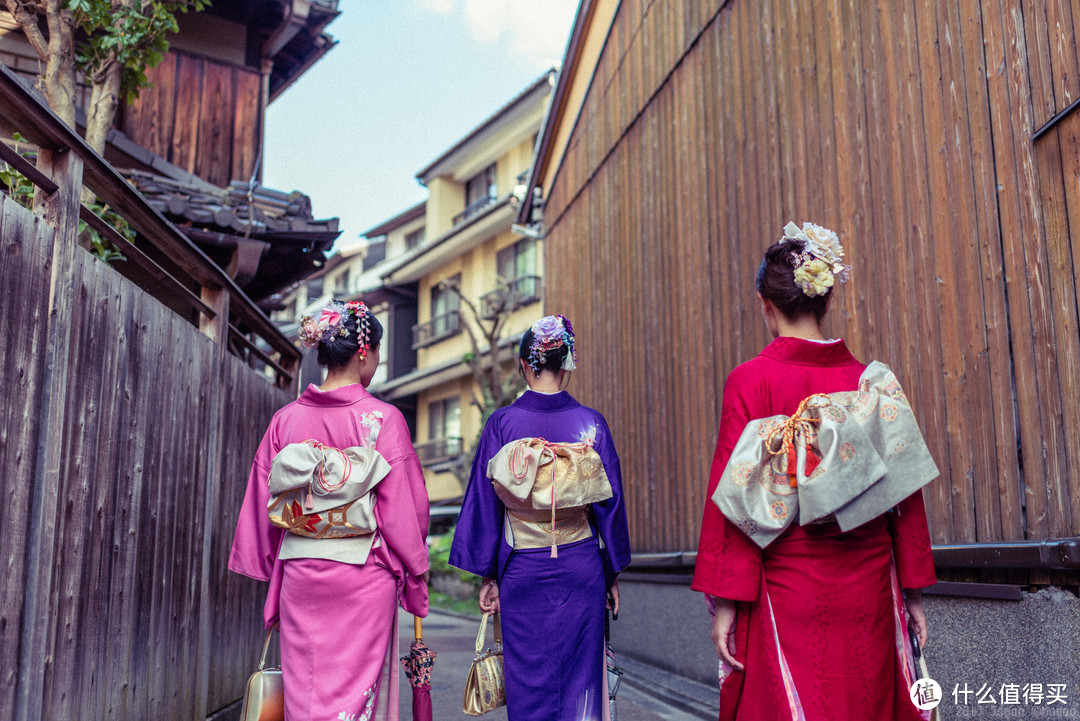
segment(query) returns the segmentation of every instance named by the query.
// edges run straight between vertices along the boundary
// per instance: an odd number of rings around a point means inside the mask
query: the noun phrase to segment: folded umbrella
[[[609,619],[613,618],[617,620],[617,614],[612,616],[605,612],[605,666],[608,695],[609,713],[609,721],[617,721],[616,695],[618,691],[623,671],[617,667],[614,652],[610,640],[610,626]]]
[[[437,654],[423,643],[422,636],[421,619],[417,615],[414,619],[414,633],[415,639],[411,644],[409,654],[400,660],[413,691],[412,706],[412,717],[414,721],[433,721],[433,713],[431,695],[431,676],[434,665],[434,661]]]

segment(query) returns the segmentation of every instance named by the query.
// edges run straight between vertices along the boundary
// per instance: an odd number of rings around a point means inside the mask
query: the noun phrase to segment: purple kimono
[[[580,404],[566,392],[549,394],[527,391],[511,406],[495,411],[487,422],[477,448],[449,559],[452,565],[481,576],[499,579],[508,714],[511,721],[561,721],[601,719],[608,703],[604,693],[604,624],[606,591],[630,560],[629,540],[619,461],[609,429],[601,413]],[[558,546],[558,557],[552,557],[548,547],[513,550],[504,537],[504,507],[487,476],[488,462],[505,444],[523,438],[543,438],[553,443],[590,442],[602,461],[613,492],[612,498],[590,505],[591,538]]]
[[[429,506],[424,478],[404,418],[396,408],[372,397],[359,383],[324,392],[310,385],[298,400],[282,408],[272,420],[257,451],[237,525],[228,567],[233,571],[270,583],[263,615],[268,626],[280,619],[282,668],[288,721],[343,719],[347,721],[397,720],[398,716],[397,605],[424,617],[428,609],[427,587],[419,577],[428,570],[427,533]],[[311,439],[336,448],[374,447],[390,465],[390,471],[376,487],[375,515],[378,527],[370,554],[364,559],[312,557],[281,558],[283,530],[270,524],[268,479],[274,457],[287,445]],[[318,543],[333,544],[341,539],[321,539]]]

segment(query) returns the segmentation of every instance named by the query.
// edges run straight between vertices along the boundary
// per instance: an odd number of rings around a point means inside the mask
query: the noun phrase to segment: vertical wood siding
[[[0,590],[0,653],[7,661],[0,683],[0,718],[13,718],[18,675],[43,677],[43,697],[30,699],[30,718],[199,719],[238,699],[255,664],[262,636],[261,608],[265,586],[225,571],[233,529],[254,452],[272,413],[290,398],[233,356],[225,354],[193,326],[89,254],[78,249],[72,265],[72,296],[59,304],[63,311],[49,320],[53,230],[4,196],[0,196],[0,330],[8,340],[2,362],[6,401],[0,405],[0,458],[7,529],[0,539],[6,581]],[[43,445],[61,445],[59,484],[42,491],[55,496],[55,515],[38,528],[30,526],[35,450]],[[62,344],[70,370],[67,388],[43,388],[44,344]],[[59,437],[47,437],[37,421],[43,393],[63,393],[66,419]],[[34,534],[51,533],[53,554],[34,569],[24,563]],[[37,620],[47,627],[45,648],[29,650],[19,647],[22,627]],[[209,458],[210,432],[223,433],[221,458]],[[220,428],[209,423],[214,402],[222,404]],[[202,692],[197,681],[204,666],[209,663],[209,688]],[[206,497],[211,489],[219,500],[207,514]],[[30,589],[37,593],[37,607],[26,607]],[[211,536],[209,557],[203,551],[206,534]],[[202,637],[210,638],[210,649],[199,649]]]
[[[173,52],[166,55],[161,64],[146,72],[153,86],[143,90],[135,102],[125,106],[121,127],[135,142],[180,167],[216,185],[225,186],[232,180],[247,180],[255,170],[262,139],[262,77],[255,71],[181,53]]]
[[[768,341],[754,293],[753,276],[763,252],[789,220],[811,220],[837,230],[855,267],[853,281],[839,290],[825,331],[845,338],[858,358],[888,362],[903,381],[942,473],[925,493],[935,543],[1057,537],[1080,534],[1080,278],[1080,113],[1068,116],[1035,142],[1031,134],[1080,95],[1080,78],[1074,28],[1080,7],[1065,0],[1023,4],[1017,0],[826,0],[739,0],[700,2],[626,0],[620,6],[547,202],[546,301],[549,312],[564,312],[575,322],[583,361],[573,383],[579,395],[608,415],[623,459],[634,548],[639,552],[695,549],[724,379],[733,367],[755,355]]]

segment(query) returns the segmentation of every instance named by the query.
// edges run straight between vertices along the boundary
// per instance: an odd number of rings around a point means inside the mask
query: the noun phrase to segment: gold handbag
[[[479,716],[506,704],[505,691],[501,626],[498,613],[494,612],[494,631],[495,645],[494,649],[481,650],[485,640],[488,617],[493,613],[486,613],[481,622],[475,645],[475,657],[466,679],[463,707],[464,713],[473,716]]]
[[[258,669],[249,679],[245,691],[240,717],[240,721],[285,721],[284,692],[281,668],[265,668],[268,649],[273,631],[278,628],[276,623],[267,633]]]

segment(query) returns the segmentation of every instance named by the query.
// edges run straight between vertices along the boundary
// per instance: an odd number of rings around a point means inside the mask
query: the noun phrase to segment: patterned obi
[[[274,458],[268,483],[270,492],[268,511],[271,523],[288,531],[282,543],[281,558],[314,557],[363,564],[372,546],[377,525],[374,508],[376,496],[374,489],[390,471],[390,466],[379,452],[367,447],[334,448],[312,440],[286,445]],[[325,543],[330,538],[337,543]]]
[[[553,557],[557,557],[557,545],[582,540],[593,536],[587,513],[589,504],[612,498],[613,492],[601,459],[589,443],[551,443],[541,438],[525,438],[506,444],[489,462],[487,472],[496,493],[506,508],[506,527],[508,540],[515,549],[551,547]]]
[[[792,417],[777,416],[751,421],[740,436],[712,498],[723,514],[764,549],[796,519],[802,525],[834,519],[845,532],[878,517],[940,475],[898,381],[886,364],[875,361],[861,374],[857,391],[813,395],[805,399]]]

